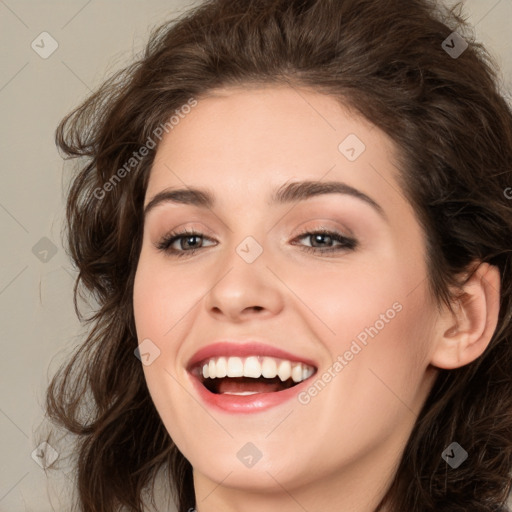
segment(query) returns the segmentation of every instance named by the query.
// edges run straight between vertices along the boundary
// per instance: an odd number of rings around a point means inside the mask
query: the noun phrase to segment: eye
[[[305,231],[295,238],[293,242],[297,240],[306,239],[310,242],[310,245],[301,246],[303,249],[309,252],[324,254],[349,250],[353,250],[358,246],[358,242],[354,238],[345,236],[340,233],[323,229],[312,231]]]
[[[156,245],[157,249],[159,250],[179,257],[194,254],[199,249],[203,247],[203,243],[199,241],[207,238],[202,234],[197,232],[186,230],[178,232],[171,232],[164,236]]]

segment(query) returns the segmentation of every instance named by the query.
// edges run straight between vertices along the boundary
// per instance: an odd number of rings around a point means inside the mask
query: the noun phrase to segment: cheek
[[[186,330],[190,328],[186,323],[186,315],[193,303],[191,287],[186,284],[184,276],[178,272],[170,272],[168,267],[157,258],[150,257],[143,251],[140,256],[134,284],[133,302],[136,330],[139,343],[148,338],[158,347],[158,355],[150,365],[143,365],[144,376],[152,400],[167,430],[175,442],[182,446],[187,446],[187,423],[181,414],[190,397],[179,383],[183,378],[176,363],[179,350],[179,343],[172,343],[173,338],[183,337]]]
[[[411,294],[395,282],[393,287],[388,287],[390,279],[382,279],[365,289],[366,293],[354,294],[350,299],[340,294],[337,306],[337,316],[330,319],[336,335],[324,336],[323,341],[328,346],[332,363],[323,368],[318,378],[328,383],[317,388],[322,390],[317,396],[311,395],[310,412],[323,436],[335,438],[339,436],[352,440],[355,446],[363,451],[365,442],[379,443],[383,437],[395,435],[398,429],[405,435],[418,415],[424,399],[425,388],[423,383],[430,340],[430,318],[423,299],[426,290],[422,284]],[[337,404],[327,408],[326,404]]]
[[[370,260],[355,259],[332,269],[313,269],[309,272],[297,272],[295,276],[288,274],[286,282],[293,283],[293,290],[307,306],[303,312],[311,319],[310,326],[314,327],[317,336],[325,345],[332,361],[346,353],[351,365],[358,361],[357,366],[377,368],[393,383],[401,387],[407,386],[406,382],[420,379],[425,367],[432,335],[431,330],[434,320],[432,304],[428,301],[428,290],[420,253],[416,257],[410,253],[401,257],[399,253],[390,251]]]
[[[381,315],[388,313],[387,317],[394,318],[398,306],[392,307],[395,303],[403,304],[409,287],[404,276],[400,274],[403,270],[395,269],[396,262],[376,258],[371,261],[358,261],[357,258],[332,268],[312,268],[305,272],[297,266],[293,276],[291,271],[284,278],[289,284],[293,283],[293,289],[299,299],[306,305],[317,320],[321,320],[324,325],[321,338],[330,333],[332,339],[343,340],[350,339],[379,320]]]
[[[142,251],[135,277],[133,297],[133,303],[135,320],[138,337],[148,337],[162,340],[170,335],[170,331],[175,328],[197,302],[200,297],[198,293],[197,282],[189,273],[170,269],[164,258],[147,257]]]

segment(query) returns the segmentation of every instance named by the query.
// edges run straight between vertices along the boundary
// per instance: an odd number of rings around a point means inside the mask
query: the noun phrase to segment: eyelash
[[[323,249],[315,247],[301,246],[306,252],[323,254],[339,252],[343,250],[347,250],[354,251],[358,246],[358,242],[353,238],[344,236],[337,232],[324,229],[310,231],[304,231],[295,237],[294,241],[303,238],[307,235],[326,235],[332,238],[332,240],[340,243],[340,246]],[[206,238],[201,233],[185,230],[178,232],[172,232],[164,236],[160,241],[155,244],[157,249],[166,253],[172,256],[181,257],[190,256],[196,253],[200,248],[195,248],[188,250],[182,250],[170,249],[170,246],[176,241],[182,238],[197,237]]]

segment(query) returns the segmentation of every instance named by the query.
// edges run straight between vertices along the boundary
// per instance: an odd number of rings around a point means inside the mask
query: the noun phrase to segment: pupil
[[[315,244],[316,242],[320,242],[321,243],[323,238],[327,238],[329,241],[331,237],[329,235],[323,234],[316,234],[318,235],[314,235]]]
[[[185,239],[186,240],[186,244],[192,246],[195,244],[192,242],[191,241],[198,238],[197,235],[192,235],[194,236],[190,236]]]

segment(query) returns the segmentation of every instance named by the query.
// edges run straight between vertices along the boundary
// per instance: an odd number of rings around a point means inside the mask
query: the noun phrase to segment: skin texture
[[[280,512],[333,510],[360,512],[373,512],[389,486],[404,447],[439,368],[455,368],[472,362],[484,351],[494,331],[498,315],[499,275],[496,269],[484,263],[466,286],[467,294],[453,316],[448,310],[438,311],[427,289],[424,236],[412,209],[397,186],[393,143],[384,132],[338,104],[334,98],[304,89],[270,86],[240,89],[228,88],[199,100],[197,106],[161,141],[150,176],[145,203],[165,188],[201,187],[209,189],[217,202],[211,209],[169,202],[158,205],[146,217],[143,243],[134,286],[134,307],[138,340],[149,338],[160,350],[160,356],[144,369],[148,389],[169,434],[193,467],[198,512],[267,510]],[[336,375],[306,405],[294,399],[266,411],[242,415],[212,409],[201,401],[185,368],[195,351],[219,339],[255,339],[318,362],[317,378],[330,369]],[[326,194],[293,203],[269,205],[271,194],[285,183],[303,180],[342,181],[368,195],[383,208],[385,218],[362,200],[347,195]],[[194,254],[179,258],[154,247],[167,233],[180,227],[204,234],[203,247]],[[317,254],[305,251],[316,239],[300,232],[323,228],[356,238],[357,248],[322,254],[332,243],[321,240]],[[337,373],[332,366],[364,329],[372,326],[397,303],[402,307]],[[355,134],[367,148],[352,162],[337,147],[349,134]],[[264,249],[253,263],[246,263],[235,250],[250,235]],[[236,453],[250,441],[263,455],[253,467],[244,467]],[[178,250],[187,250],[186,239],[172,244]]]

